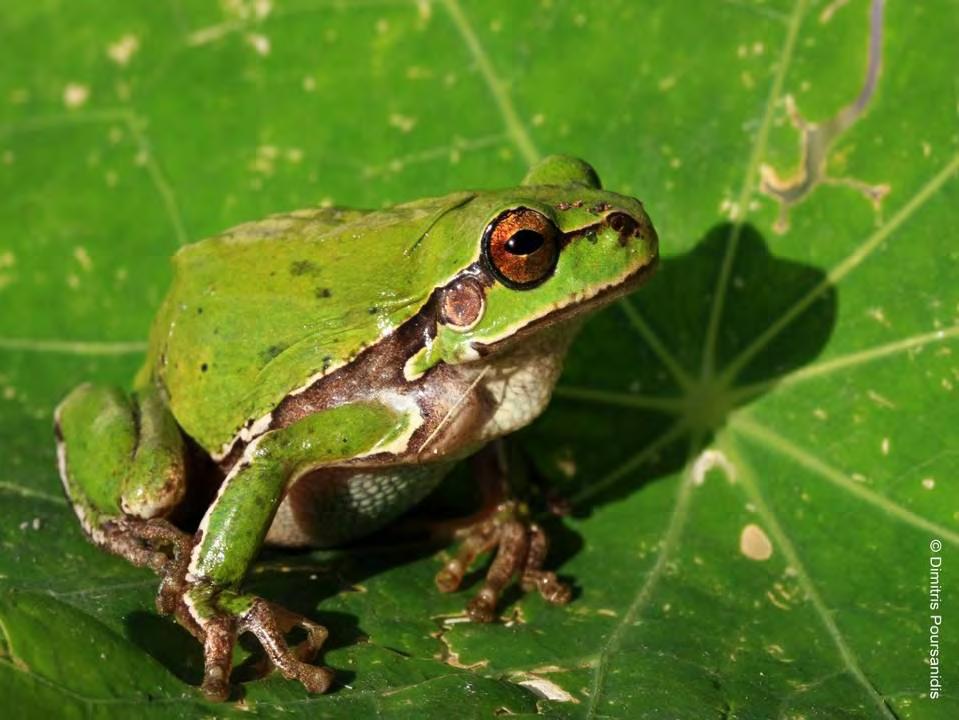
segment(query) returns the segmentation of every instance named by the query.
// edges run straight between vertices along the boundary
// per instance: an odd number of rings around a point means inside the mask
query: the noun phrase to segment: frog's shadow
[[[577,517],[641,489],[645,485],[682,469],[690,450],[688,434],[667,446],[654,461],[640,466],[601,492],[589,494],[588,484],[635,456],[676,420],[658,411],[585,403],[560,394],[543,416],[514,442],[513,465],[521,465],[535,505],[543,506],[559,497],[585,498],[571,508]],[[716,346],[719,368],[737,354],[799,298],[816,288],[819,296],[746,366],[739,380],[759,385],[767,391],[781,378],[818,356],[834,328],[838,303],[837,292],[821,269],[772,255],[763,236],[749,224],[739,227],[726,302]],[[325,611],[323,601],[344,592],[363,592],[361,584],[369,578],[435,555],[449,545],[388,528],[346,551],[320,555],[304,551],[267,550],[247,584],[247,589],[327,626],[331,633],[325,651],[365,640],[356,615]],[[712,228],[689,252],[664,258],[655,277],[627,300],[666,347],[674,350],[679,364],[698,371],[699,349],[712,307],[711,295],[735,230],[725,222]],[[668,384],[669,374],[646,343],[639,342],[627,314],[613,305],[588,323],[571,352],[561,385],[619,391],[637,387],[647,395]],[[203,660],[200,644],[169,620],[144,611],[126,618],[130,638],[183,681],[196,685],[202,680]],[[407,515],[405,528],[427,521],[467,515],[476,507],[478,493],[463,462],[429,498]],[[584,538],[555,514],[539,514],[552,542],[546,566],[559,569],[583,547]],[[707,408],[687,410],[701,424],[701,447],[707,446],[735,406],[720,414]],[[476,591],[484,570],[470,572],[456,598],[463,606]],[[501,610],[506,617],[521,594],[513,587],[502,597]],[[233,678],[240,681],[256,676],[252,660],[239,666]],[[352,671],[334,666],[336,681],[333,692],[349,681]],[[422,589],[424,596],[437,591],[427,578]],[[411,607],[409,612],[424,612],[423,607]],[[740,403],[752,402],[761,392]],[[568,472],[574,459],[575,473]]]
[[[748,405],[775,387],[781,379],[817,358],[831,336],[838,312],[838,292],[821,268],[772,255],[767,241],[753,225],[717,224],[687,252],[662,259],[658,274],[625,301],[627,307],[610,307],[588,323],[570,353],[561,383],[559,396],[539,421],[522,433],[521,442],[543,483],[574,500],[573,513],[586,516],[599,506],[640,490],[645,484],[680,471],[690,457],[709,445],[736,409]],[[703,381],[702,360],[718,278],[732,249],[722,312],[715,337],[714,372]],[[732,380],[723,381],[723,370],[807,295],[814,298],[779,331],[766,339]],[[679,420],[690,429],[665,446],[647,462],[636,463],[636,458]],[[674,412],[627,405],[632,394],[683,400]],[[685,389],[646,337],[653,335],[694,385]],[[577,398],[578,388],[596,389],[620,402],[605,403]],[[613,469],[629,467],[613,482],[605,484]]]
[[[716,341],[716,366],[720,370],[803,296],[815,291],[816,298],[753,358],[737,376],[736,387],[747,383],[758,390],[724,408],[694,406],[687,411],[700,430],[698,447],[690,448],[691,435],[680,436],[647,465],[641,465],[601,492],[589,494],[589,484],[638,454],[676,419],[662,412],[585,403],[559,395],[545,414],[512,443],[511,472],[519,475],[540,511],[537,517],[551,539],[548,567],[560,569],[581,550],[585,540],[557,514],[542,511],[545,506],[563,507],[563,497],[577,500],[569,511],[578,516],[590,514],[595,508],[640,490],[644,484],[680,472],[690,454],[708,446],[731,412],[768,392],[780,379],[818,357],[833,332],[838,309],[838,292],[820,268],[772,255],[767,242],[754,226],[722,223],[712,227],[688,252],[663,258],[656,276],[627,300],[666,348],[687,348],[678,361],[697,373],[701,357],[701,346],[713,307],[712,295],[729,250],[734,248],[724,309]],[[647,395],[663,385],[664,368],[648,344],[640,340],[627,313],[614,305],[589,322],[572,350],[560,385],[624,389],[636,385]],[[468,514],[476,505],[476,490],[462,464],[427,500],[409,513],[407,519],[431,519]],[[375,555],[372,566],[360,561],[349,575],[357,582],[385,569],[427,555],[442,547],[397,543],[386,530],[369,541],[390,549],[386,556]],[[468,574],[459,595],[465,603],[477,588],[485,567]],[[569,479],[566,448],[583,457],[576,474]],[[522,595],[512,585],[502,599],[501,608],[508,617],[510,604]],[[630,443],[613,442],[618,438],[630,438]],[[580,589],[574,586],[574,601]]]

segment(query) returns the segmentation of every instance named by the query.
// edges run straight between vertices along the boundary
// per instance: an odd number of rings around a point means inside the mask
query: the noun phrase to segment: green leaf
[[[579,718],[949,718],[958,716],[956,624],[959,424],[959,256],[952,239],[959,197],[953,45],[959,26],[956,2],[882,4],[881,0],[698,3],[327,0],[200,2],[73,2],[10,0],[0,11],[5,60],[0,71],[0,518],[0,693],[18,717],[234,716],[337,717],[491,717],[494,713]],[[661,234],[663,266],[648,286],[587,324],[550,410],[518,439],[534,470],[574,503],[573,516],[547,520],[554,542],[550,561],[579,591],[568,608],[511,595],[503,625],[446,623],[469,596],[435,594],[431,580],[441,560],[431,549],[375,540],[350,553],[268,554],[254,571],[250,589],[312,615],[332,629],[327,663],[337,670],[338,691],[317,698],[277,676],[245,683],[242,700],[213,707],[196,692],[203,660],[192,638],[152,611],[155,578],[89,546],[59,491],[50,425],[53,405],[81,380],[126,384],[140,363],[146,329],[170,277],[167,259],[177,246],[245,220],[324,201],[364,208],[467,188],[515,185],[531,161],[551,151],[580,155],[594,163],[607,187],[642,197]],[[938,581],[942,595],[942,697],[930,699],[930,599]],[[929,571],[932,556],[943,558],[939,577]]]

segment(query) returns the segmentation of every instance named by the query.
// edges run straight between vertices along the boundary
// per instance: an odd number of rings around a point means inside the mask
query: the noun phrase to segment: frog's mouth
[[[611,303],[617,299],[634,291],[644,284],[657,271],[659,264],[659,255],[650,261],[628,274],[619,281],[606,286],[590,297],[559,307],[535,319],[505,338],[488,343],[476,342],[471,343],[472,348],[482,357],[497,353],[512,347],[514,343],[521,342],[549,327],[575,323],[586,315]]]

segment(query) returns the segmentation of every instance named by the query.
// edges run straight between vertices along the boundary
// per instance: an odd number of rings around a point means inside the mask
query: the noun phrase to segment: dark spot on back
[[[314,293],[316,298],[320,299],[332,297],[332,292],[330,288],[324,287],[317,287]]]
[[[198,307],[197,310],[197,314],[203,314],[203,309],[202,307]]]
[[[290,274],[294,276],[301,276],[307,274],[313,274],[317,272],[319,268],[312,262],[308,260],[295,260],[290,265]]]
[[[271,360],[280,354],[285,348],[280,345],[272,345],[262,351],[261,356],[263,360],[267,362]]]
[[[207,372],[208,368],[208,364],[206,363],[202,363],[200,367],[201,372]]]
[[[370,306],[367,311],[370,315],[376,314],[379,310],[380,309],[376,306]]]

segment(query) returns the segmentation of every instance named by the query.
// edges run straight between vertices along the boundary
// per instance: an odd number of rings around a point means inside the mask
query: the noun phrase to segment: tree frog
[[[63,400],[55,414],[59,469],[66,493],[87,535],[99,546],[161,575],[157,609],[172,616],[204,645],[203,693],[213,701],[228,698],[233,646],[239,633],[253,633],[278,671],[316,693],[329,689],[333,672],[312,662],[327,633],[322,626],[242,590],[243,579],[262,545],[335,547],[386,525],[429,493],[453,464],[532,421],[547,405],[572,337],[585,316],[639,286],[655,268],[659,249],[655,231],[639,200],[603,190],[593,167],[573,157],[551,156],[534,165],[516,189],[454,193],[373,211],[325,208],[297,211],[242,225],[181,249],[173,257],[173,283],[153,322],[145,363],[131,391],[85,383]],[[479,554],[496,551],[484,584],[467,609],[472,620],[494,620],[499,594],[513,578],[554,604],[569,601],[569,588],[543,567],[548,539],[518,502],[506,499],[468,529],[458,554],[437,574],[438,589],[452,592]],[[286,634],[299,626],[308,638],[295,648],[287,644]]]

